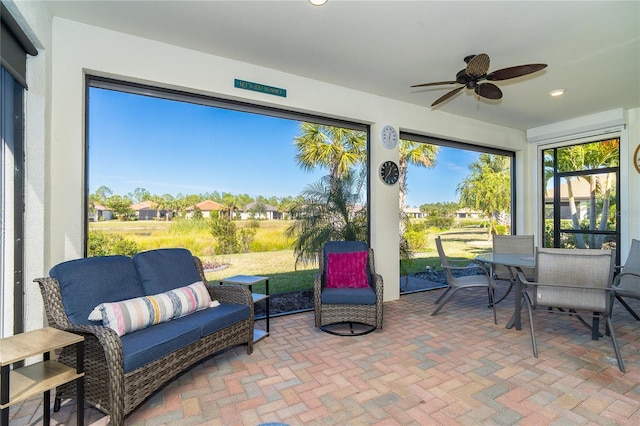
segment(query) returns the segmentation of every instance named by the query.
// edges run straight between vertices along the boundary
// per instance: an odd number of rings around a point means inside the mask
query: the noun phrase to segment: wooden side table
[[[265,330],[254,329],[254,343],[268,336],[269,332],[270,309],[269,292],[269,278],[262,276],[237,275],[220,280],[220,284],[234,284],[247,286],[252,292],[252,297],[254,305],[259,301],[266,300]],[[260,283],[260,282],[265,281],[265,294],[254,293],[252,289],[253,285]]]
[[[76,380],[77,398],[77,425],[84,425],[84,363],[83,359],[84,337],[50,327],[42,329],[31,331],[0,339],[0,365],[1,369],[0,384],[0,405],[1,413],[0,422],[2,426],[9,424],[9,407],[16,403],[28,399],[40,393],[44,394],[43,423],[48,425],[50,421],[50,391],[57,386]],[[50,359],[50,352],[71,345],[76,345],[76,369]],[[43,355],[43,361],[23,367],[11,369],[11,365],[36,355]]]

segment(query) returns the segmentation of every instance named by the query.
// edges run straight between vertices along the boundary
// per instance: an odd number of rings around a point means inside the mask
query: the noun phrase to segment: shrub
[[[256,228],[249,227],[245,228],[241,228],[239,231],[239,244],[241,249],[244,254],[250,251],[250,246],[254,239],[257,232]]]
[[[495,224],[494,227],[494,233],[498,235],[507,235],[507,226],[505,225],[499,224]]]
[[[451,217],[435,216],[433,217],[427,217],[425,224],[425,226],[429,227],[433,227],[441,229],[450,229],[453,225],[455,219]]]
[[[140,251],[135,242],[124,238],[118,234],[106,234],[100,231],[94,230],[90,230],[88,234],[88,256],[90,257],[112,255],[119,255],[132,256]]]
[[[210,226],[211,234],[217,239],[216,248],[216,254],[227,254],[238,253],[240,248],[237,237],[237,229],[235,224],[231,220],[215,216],[210,217]]]
[[[419,230],[412,229],[405,231],[404,236],[412,252],[418,251],[422,252],[427,250],[428,246],[427,239],[427,232],[424,230]]]

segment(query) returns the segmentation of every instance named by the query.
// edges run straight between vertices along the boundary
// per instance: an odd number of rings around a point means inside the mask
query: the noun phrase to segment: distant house
[[[468,208],[463,208],[454,212],[454,217],[459,218],[473,218],[475,219],[484,217],[484,213],[480,211],[474,211]]]
[[[258,203],[259,202],[251,202],[246,205],[244,211],[240,213],[241,219],[245,220],[251,218],[262,219],[275,220],[279,220],[283,218],[283,214],[275,207],[262,202],[266,210],[266,212],[255,213],[255,209]]]
[[[113,220],[113,213],[109,208],[97,203],[93,205],[93,209],[89,208],[88,219],[90,221],[109,220]]]
[[[209,218],[212,212],[229,211],[228,207],[214,201],[210,200],[206,200],[186,208],[186,217],[189,218],[193,217],[196,210],[198,210],[202,213],[202,217]]]
[[[404,207],[404,212],[407,217],[416,219],[420,218],[424,218],[428,215],[426,213],[421,211],[419,208],[411,207]]]
[[[137,214],[138,220],[152,220],[166,217],[167,211],[163,210],[158,211],[155,207],[153,202],[147,200],[131,205],[131,209],[135,210]]]
[[[591,190],[590,183],[585,179],[580,178],[572,180],[572,190],[578,217],[579,220],[587,218],[589,210],[589,206],[591,198]],[[569,193],[567,184],[565,183],[560,185],[560,219],[571,219],[571,209],[569,201]],[[555,192],[553,188],[548,188],[545,193],[545,206],[552,206]],[[606,174],[594,175],[598,181],[598,184],[602,184],[605,180],[607,176]],[[611,183],[612,188],[615,188],[615,179]]]

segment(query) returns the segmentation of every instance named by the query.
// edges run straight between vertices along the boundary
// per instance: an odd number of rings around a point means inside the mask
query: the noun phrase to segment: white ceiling
[[[547,69],[531,75],[496,83],[505,94],[500,102],[476,98],[472,90],[465,90],[435,109],[517,129],[526,129],[611,109],[640,107],[640,1],[467,1],[359,1],[331,0],[323,7],[314,7],[305,0],[280,1],[46,1],[47,5],[56,16],[274,69],[423,106],[427,115],[431,103],[457,85],[410,89],[412,84],[456,79],[454,74],[465,67],[464,56],[486,52],[492,58],[489,71],[529,63],[547,63]],[[567,89],[564,96],[552,99],[547,92],[557,88]]]

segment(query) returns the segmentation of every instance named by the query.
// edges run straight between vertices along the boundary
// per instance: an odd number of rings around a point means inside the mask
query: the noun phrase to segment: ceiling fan
[[[490,99],[502,99],[502,91],[495,84],[487,82],[483,83],[478,83],[483,80],[496,81],[505,80],[522,76],[539,71],[547,67],[547,64],[529,64],[510,67],[497,70],[487,74],[489,67],[490,59],[487,54],[482,53],[477,55],[469,55],[463,59],[467,64],[466,68],[456,73],[456,81],[445,81],[413,85],[412,87],[422,87],[452,84],[462,84],[462,86],[455,88],[436,100],[431,106],[431,108],[450,98],[465,88],[474,89],[475,93],[479,96]]]

